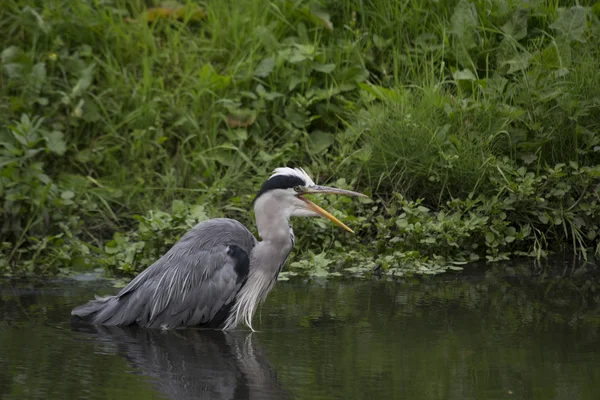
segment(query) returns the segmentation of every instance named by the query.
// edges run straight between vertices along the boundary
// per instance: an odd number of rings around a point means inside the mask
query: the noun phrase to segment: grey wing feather
[[[186,234],[162,257],[133,280],[115,296],[97,299],[75,309],[72,314],[102,325],[127,325],[136,324],[141,326],[170,328],[208,324],[222,308],[232,303],[248,272],[249,254],[256,243],[254,236],[238,221],[227,219],[213,219],[199,224]]]

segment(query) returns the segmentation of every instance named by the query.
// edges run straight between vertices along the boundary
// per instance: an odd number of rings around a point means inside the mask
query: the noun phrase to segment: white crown
[[[314,186],[315,184],[308,174],[301,168],[280,167],[275,169],[273,173],[269,179],[274,177],[283,175],[290,176],[295,176],[301,178],[305,182],[306,186]]]

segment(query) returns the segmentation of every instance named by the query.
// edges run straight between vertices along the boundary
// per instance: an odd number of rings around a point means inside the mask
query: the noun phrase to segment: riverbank
[[[141,2],[88,3],[54,0],[40,7],[36,2],[9,0],[0,25],[1,74],[0,79],[0,196],[2,203],[0,273],[6,275],[57,274],[100,267],[120,275],[131,276],[146,268],[195,223],[206,218],[225,216],[238,219],[254,230],[250,204],[254,194],[275,166],[304,166],[316,180],[366,192],[372,200],[318,199],[357,232],[352,236],[320,220],[294,221],[297,246],[282,278],[293,275],[435,274],[476,261],[495,262],[517,256],[540,258],[566,250],[591,259],[600,255],[600,53],[600,8],[554,4],[532,7],[477,1],[424,2],[372,1],[368,9],[359,1],[296,2],[245,0],[233,7],[226,2],[148,8]]]

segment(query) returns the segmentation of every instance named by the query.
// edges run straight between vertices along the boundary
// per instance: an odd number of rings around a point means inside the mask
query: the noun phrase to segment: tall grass
[[[348,177],[347,185],[359,185],[377,197],[392,200],[396,191],[441,209],[449,199],[499,194],[521,167],[536,174],[562,163],[593,167],[599,164],[600,92],[598,7],[572,7],[568,2],[474,1],[375,0],[315,1],[256,0],[184,2],[185,10],[177,19],[151,16],[159,1],[128,1],[6,0],[0,22],[0,167],[0,197],[3,201],[1,240],[4,244],[0,266],[36,271],[41,263],[56,271],[57,266],[87,266],[106,256],[106,240],[115,240],[115,232],[131,232],[150,210],[167,210],[175,216],[155,234],[172,234],[169,228],[187,228],[181,205],[201,204],[206,216],[228,215],[251,225],[248,209],[253,192],[276,165],[304,165],[321,181]]]
[[[438,2],[431,4],[430,15],[424,16],[421,2],[402,2],[401,13],[385,12],[399,3],[385,0],[371,2],[360,19],[362,25],[357,30],[371,33],[373,58],[380,72],[365,90],[371,97],[365,100],[366,110],[353,128],[361,133],[371,152],[367,169],[372,183],[383,184],[382,188],[401,190],[413,197],[425,197],[430,204],[441,204],[449,198],[462,197],[470,193],[495,191],[495,186],[487,177],[496,171],[495,160],[507,156],[515,166],[541,166],[572,162],[593,166],[600,161],[597,145],[600,122],[600,74],[595,65],[600,57],[598,41],[598,15],[582,7],[564,8],[558,3],[528,10],[521,2],[499,2],[490,11],[488,2]],[[394,82],[388,80],[385,71],[393,71]],[[381,53],[400,56],[399,61]],[[350,6],[343,12],[351,14],[354,7]],[[354,6],[359,9],[365,5],[358,1]],[[390,15],[389,24],[385,23],[384,15]]]

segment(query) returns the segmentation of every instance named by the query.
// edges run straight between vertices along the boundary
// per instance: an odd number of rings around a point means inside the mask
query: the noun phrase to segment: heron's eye
[[[301,186],[294,186],[293,189],[294,191],[299,193],[299,192],[303,191],[302,190]]]

